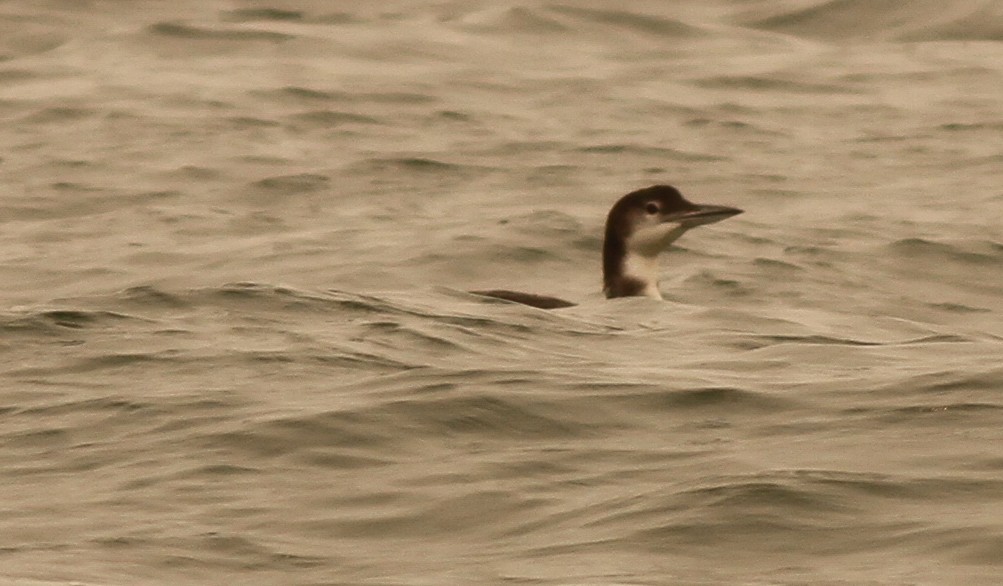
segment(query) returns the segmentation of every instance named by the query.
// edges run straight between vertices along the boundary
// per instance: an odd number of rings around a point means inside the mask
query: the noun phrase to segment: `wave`
[[[829,0],[804,8],[783,11],[766,16],[760,11],[747,12],[738,20],[747,26],[810,38],[829,40],[961,41],[1003,41],[1003,16],[994,0],[914,0],[906,3],[896,0]]]
[[[810,83],[791,80],[757,76],[720,76],[701,79],[696,82],[700,87],[735,90],[771,91],[804,94],[822,94],[827,95],[853,93],[861,93],[855,88],[845,85]]]
[[[279,103],[314,106],[319,103],[334,102],[357,102],[391,104],[426,104],[438,101],[437,97],[427,94],[410,92],[394,91],[372,92],[354,92],[313,88],[296,85],[277,88],[253,90],[248,93],[252,96],[262,98]]]
[[[660,37],[687,38],[704,35],[703,30],[669,17],[619,10],[585,8],[566,5],[551,5],[550,10],[557,13],[573,17],[580,22],[590,22],[610,27],[614,27],[631,31],[658,35]]]
[[[345,172],[355,175],[369,176],[376,175],[382,176],[383,180],[397,182],[409,178],[413,179],[418,177],[436,180],[455,180],[459,178],[469,178],[483,176],[495,172],[495,168],[489,166],[452,162],[425,156],[406,156],[392,157],[372,157],[350,164],[344,168]]]
[[[560,19],[537,7],[519,6],[504,6],[470,12],[448,19],[462,27],[473,31],[499,33],[547,34],[564,33],[569,30],[569,26]]]
[[[328,110],[312,110],[314,111],[302,112],[288,116],[287,119],[298,125],[305,126],[311,128],[326,128],[341,127],[354,124],[380,124],[379,120],[373,117],[349,112],[344,112]]]
[[[142,318],[114,311],[75,309],[46,309],[30,311],[0,314],[0,330],[8,334],[42,334],[47,335],[67,332],[69,330],[89,329],[120,326],[121,322],[130,320],[144,321]]]
[[[896,241],[887,246],[888,251],[897,256],[903,256],[913,261],[917,260],[944,261],[954,263],[962,263],[987,266],[995,268],[1003,265],[1003,244],[991,241],[970,241],[951,243],[937,241],[921,238],[904,238]]]
[[[217,28],[202,27],[176,22],[161,22],[150,25],[148,30],[155,35],[190,40],[224,41],[243,42],[280,42],[297,38],[293,35],[271,31],[250,29],[215,27]]]
[[[683,389],[665,389],[655,387],[642,392],[629,392],[610,399],[628,404],[642,412],[656,412],[680,414],[690,417],[698,413],[708,415],[716,413],[738,416],[749,414],[776,413],[793,409],[799,405],[796,401],[770,396],[766,394],[734,387],[714,387]],[[593,399],[602,402],[600,398]]]
[[[623,548],[659,551],[700,547],[752,549],[760,554],[767,552],[787,553],[794,542],[800,551],[827,555],[861,553],[901,547],[953,547],[963,536],[981,543],[985,532],[979,526],[963,531],[949,531],[932,519],[903,518],[894,507],[917,503],[937,503],[948,509],[981,500],[1003,488],[999,480],[970,480],[958,478],[927,478],[902,475],[848,472],[833,470],[798,469],[725,476],[691,488],[662,488],[627,499],[608,500],[590,507],[580,507],[572,513],[591,530],[605,536],[603,548]],[[888,511],[884,514],[868,514],[865,521],[860,515],[865,511]]]
[[[576,148],[574,151],[589,154],[606,154],[651,156],[680,161],[720,161],[727,160],[727,157],[702,153],[688,152],[670,148],[645,145],[615,143],[617,144],[599,144]]]
[[[125,307],[138,314],[156,316],[176,313],[180,309],[191,311],[210,308],[250,311],[254,315],[281,315],[290,320],[289,326],[318,319],[325,315],[332,320],[332,326],[339,324],[349,327],[359,342],[366,340],[368,335],[400,338],[384,344],[377,344],[377,348],[398,349],[407,354],[415,349],[413,342],[423,337],[437,346],[450,343],[435,335],[427,334],[442,326],[457,328],[452,331],[490,341],[497,334],[525,334],[538,322],[563,323],[567,332],[580,333],[593,331],[575,323],[568,324],[552,314],[539,312],[522,313],[515,316],[468,313],[391,298],[330,289],[322,291],[306,291],[288,287],[252,282],[236,282],[214,287],[168,292],[152,286],[133,287],[118,293],[106,302]],[[462,294],[466,301],[482,306],[472,295]]]
[[[448,22],[456,23],[459,27],[480,32],[545,35],[557,38],[575,34],[595,34],[597,29],[620,34],[630,32],[657,36],[662,39],[671,38],[685,39],[705,35],[702,29],[666,15],[644,13],[636,10],[603,9],[551,3],[543,6],[508,6],[464,12],[459,15],[451,15],[444,19]]]
[[[221,14],[222,19],[231,22],[281,21],[299,21],[304,19],[306,15],[302,11],[273,8],[250,8],[246,9],[239,9],[227,11]]]
[[[10,6],[10,13],[0,14],[0,62],[10,61],[23,57],[45,54],[60,48],[70,41],[71,36],[62,31],[69,28],[63,18],[54,14],[45,14],[45,8],[27,9],[23,15],[16,14],[17,9]]]
[[[71,122],[103,115],[101,111],[93,109],[70,107],[48,107],[42,108],[22,118],[20,122],[31,124],[53,124],[60,125]]]
[[[251,187],[267,192],[286,194],[308,193],[328,188],[330,184],[330,178],[324,175],[307,173],[275,176],[262,179],[253,183]]]

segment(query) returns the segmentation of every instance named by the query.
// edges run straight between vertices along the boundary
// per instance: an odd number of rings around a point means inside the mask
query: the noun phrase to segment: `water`
[[[12,584],[996,584],[1003,573],[1003,150],[1003,14],[995,2],[738,1],[646,2],[387,2],[362,6],[318,1],[84,2],[0,3],[0,365],[0,582]],[[620,194],[655,183],[672,183],[694,201],[742,207],[743,216],[687,234],[663,261],[663,301],[601,298],[598,261],[604,213]],[[505,288],[562,296],[582,305],[551,313],[466,295],[466,289]]]

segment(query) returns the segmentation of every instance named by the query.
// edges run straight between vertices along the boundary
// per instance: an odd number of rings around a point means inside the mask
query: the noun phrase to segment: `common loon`
[[[662,299],[658,286],[658,254],[666,249],[689,229],[723,220],[744,212],[737,208],[717,205],[695,204],[685,199],[676,188],[668,185],[656,185],[626,194],[615,203],[607,216],[603,248],[603,290],[607,298],[638,296]],[[478,290],[471,293],[515,302],[543,309],[552,309],[573,306],[577,304],[558,298],[506,290]]]

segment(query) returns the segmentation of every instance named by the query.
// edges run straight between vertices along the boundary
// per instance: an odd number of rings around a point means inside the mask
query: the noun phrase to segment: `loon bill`
[[[628,193],[615,203],[607,216],[603,249],[603,290],[607,298],[638,296],[662,299],[658,286],[658,255],[691,228],[717,222],[742,213],[742,209],[717,205],[695,204],[685,199],[676,188],[666,185],[656,185]],[[506,290],[477,290],[470,293],[510,301],[544,309],[552,309],[573,306],[577,304],[558,298]]]

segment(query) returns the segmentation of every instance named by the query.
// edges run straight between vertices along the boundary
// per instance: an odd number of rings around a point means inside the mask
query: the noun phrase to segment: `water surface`
[[[0,471],[0,581],[12,584],[996,584],[1003,569],[1003,149],[1003,15],[994,2],[737,1],[387,2],[368,5],[301,0],[181,2],[14,2],[0,3]],[[742,207],[745,215],[687,234],[663,260],[663,301],[601,298],[599,255],[604,214],[619,194],[655,183],[673,183],[694,201]],[[464,291],[500,287],[561,296],[582,304],[553,313],[479,298]]]

